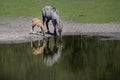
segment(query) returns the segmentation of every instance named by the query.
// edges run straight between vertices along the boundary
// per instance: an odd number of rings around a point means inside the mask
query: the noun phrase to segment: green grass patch
[[[73,21],[83,23],[120,23],[120,0],[1,0],[0,3],[0,17],[18,17],[22,16],[27,17],[35,16],[36,17],[41,17],[41,10],[44,6],[48,5],[55,6],[59,11],[60,15],[63,21],[64,20]]]

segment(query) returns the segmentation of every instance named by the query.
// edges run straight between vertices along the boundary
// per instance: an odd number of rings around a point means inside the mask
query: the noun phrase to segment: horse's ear
[[[55,13],[56,9],[56,8],[54,7],[52,8]]]

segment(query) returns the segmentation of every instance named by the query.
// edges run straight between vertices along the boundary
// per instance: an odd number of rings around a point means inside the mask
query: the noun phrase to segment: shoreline
[[[38,35],[34,34],[28,34],[30,33],[31,25],[31,19],[32,19],[31,17],[29,18],[20,17],[18,18],[13,19],[9,18],[3,18],[1,19],[0,17],[0,44],[18,43],[22,43],[26,42],[35,41],[39,39],[42,39],[43,38],[42,34]],[[91,24],[93,23],[88,24],[76,23],[67,21],[63,21],[63,36],[72,35],[79,35],[96,36],[101,36],[116,37],[120,37],[120,24]],[[53,27],[51,23],[49,23],[49,27],[51,32],[53,32]],[[50,37],[51,35],[46,34],[46,37]],[[37,29],[36,27],[35,30]]]

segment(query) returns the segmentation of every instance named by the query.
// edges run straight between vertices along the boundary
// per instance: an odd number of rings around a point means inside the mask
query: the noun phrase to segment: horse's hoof
[[[45,32],[48,34],[50,34],[50,31]]]
[[[37,33],[43,33],[41,31],[37,31]]]
[[[35,34],[32,32],[28,33],[31,34]]]

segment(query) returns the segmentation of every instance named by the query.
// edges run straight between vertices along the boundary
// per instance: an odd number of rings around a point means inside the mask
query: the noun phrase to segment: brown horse
[[[43,53],[45,48],[46,48],[46,43],[45,39],[41,40],[38,40],[37,46],[33,43],[35,42],[31,42],[32,53],[35,55],[38,55]]]
[[[31,33],[33,33],[35,25],[36,26],[39,28],[39,32],[40,32],[40,28],[43,34],[44,35],[45,35],[46,27],[44,27],[42,20],[41,20],[37,18],[33,18],[32,20],[32,24]]]

